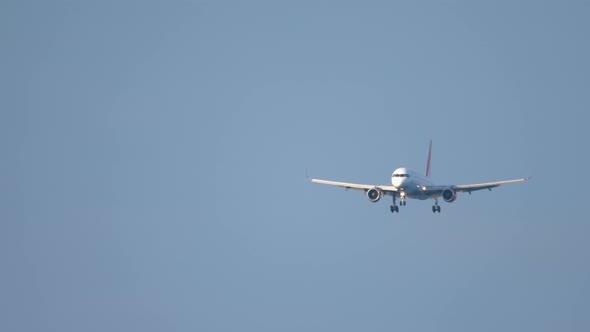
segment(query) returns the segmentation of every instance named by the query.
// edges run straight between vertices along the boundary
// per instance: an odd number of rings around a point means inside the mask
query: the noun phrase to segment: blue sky
[[[586,116],[590,101],[589,5],[581,1],[428,1],[420,2],[374,1],[226,2],[222,1],[136,2],[8,1],[0,4],[0,32],[2,48],[1,174],[1,240],[3,272],[0,278],[0,330],[15,331],[236,331],[402,330],[407,331],[587,331],[590,327],[590,252],[585,191],[588,166]],[[306,182],[305,168],[315,177],[385,185],[393,169],[403,166],[424,170],[429,139],[434,139],[432,177],[443,185],[533,176],[530,182],[461,196],[435,216],[430,210],[431,202],[411,201],[397,215],[389,213],[389,202],[370,203],[362,194]]]

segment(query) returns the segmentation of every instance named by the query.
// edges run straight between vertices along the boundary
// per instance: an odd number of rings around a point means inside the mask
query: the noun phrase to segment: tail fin
[[[432,144],[432,140],[430,140],[429,152],[428,153],[426,169],[426,174],[425,172],[426,177],[430,177],[431,164],[431,160]]]

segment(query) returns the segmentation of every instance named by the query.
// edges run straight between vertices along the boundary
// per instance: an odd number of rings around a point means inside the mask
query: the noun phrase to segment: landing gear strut
[[[441,212],[441,208],[438,203],[438,201],[439,200],[435,199],[435,203],[432,207],[432,212],[434,213],[438,212],[439,213]]]
[[[394,194],[393,197],[393,205],[390,206],[390,211],[393,213],[397,213],[399,212],[399,208],[396,204],[396,198]],[[401,202],[400,203],[401,205]]]
[[[403,191],[401,191],[400,194],[400,205],[402,206],[406,206],[406,193]]]

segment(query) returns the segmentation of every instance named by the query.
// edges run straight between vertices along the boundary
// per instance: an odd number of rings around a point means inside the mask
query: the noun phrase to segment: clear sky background
[[[588,219],[588,110],[590,106],[590,2],[581,1],[216,1],[3,1],[0,5],[1,72],[0,145],[3,160],[0,164],[0,331],[590,331],[590,225]],[[533,176],[531,182],[465,195],[433,215],[430,202],[410,200],[395,216],[389,212],[389,199],[372,205],[362,194],[306,182],[305,167],[313,177],[387,185],[392,170],[401,166],[424,170],[429,138],[434,140],[432,176],[443,185]]]

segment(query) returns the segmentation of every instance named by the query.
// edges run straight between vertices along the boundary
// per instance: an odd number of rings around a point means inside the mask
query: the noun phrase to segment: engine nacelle
[[[447,188],[442,191],[442,196],[445,202],[453,202],[456,200],[457,196],[456,192],[452,189],[451,188]]]
[[[381,189],[377,188],[370,188],[366,193],[368,200],[374,203],[379,201],[382,197],[382,193]]]

